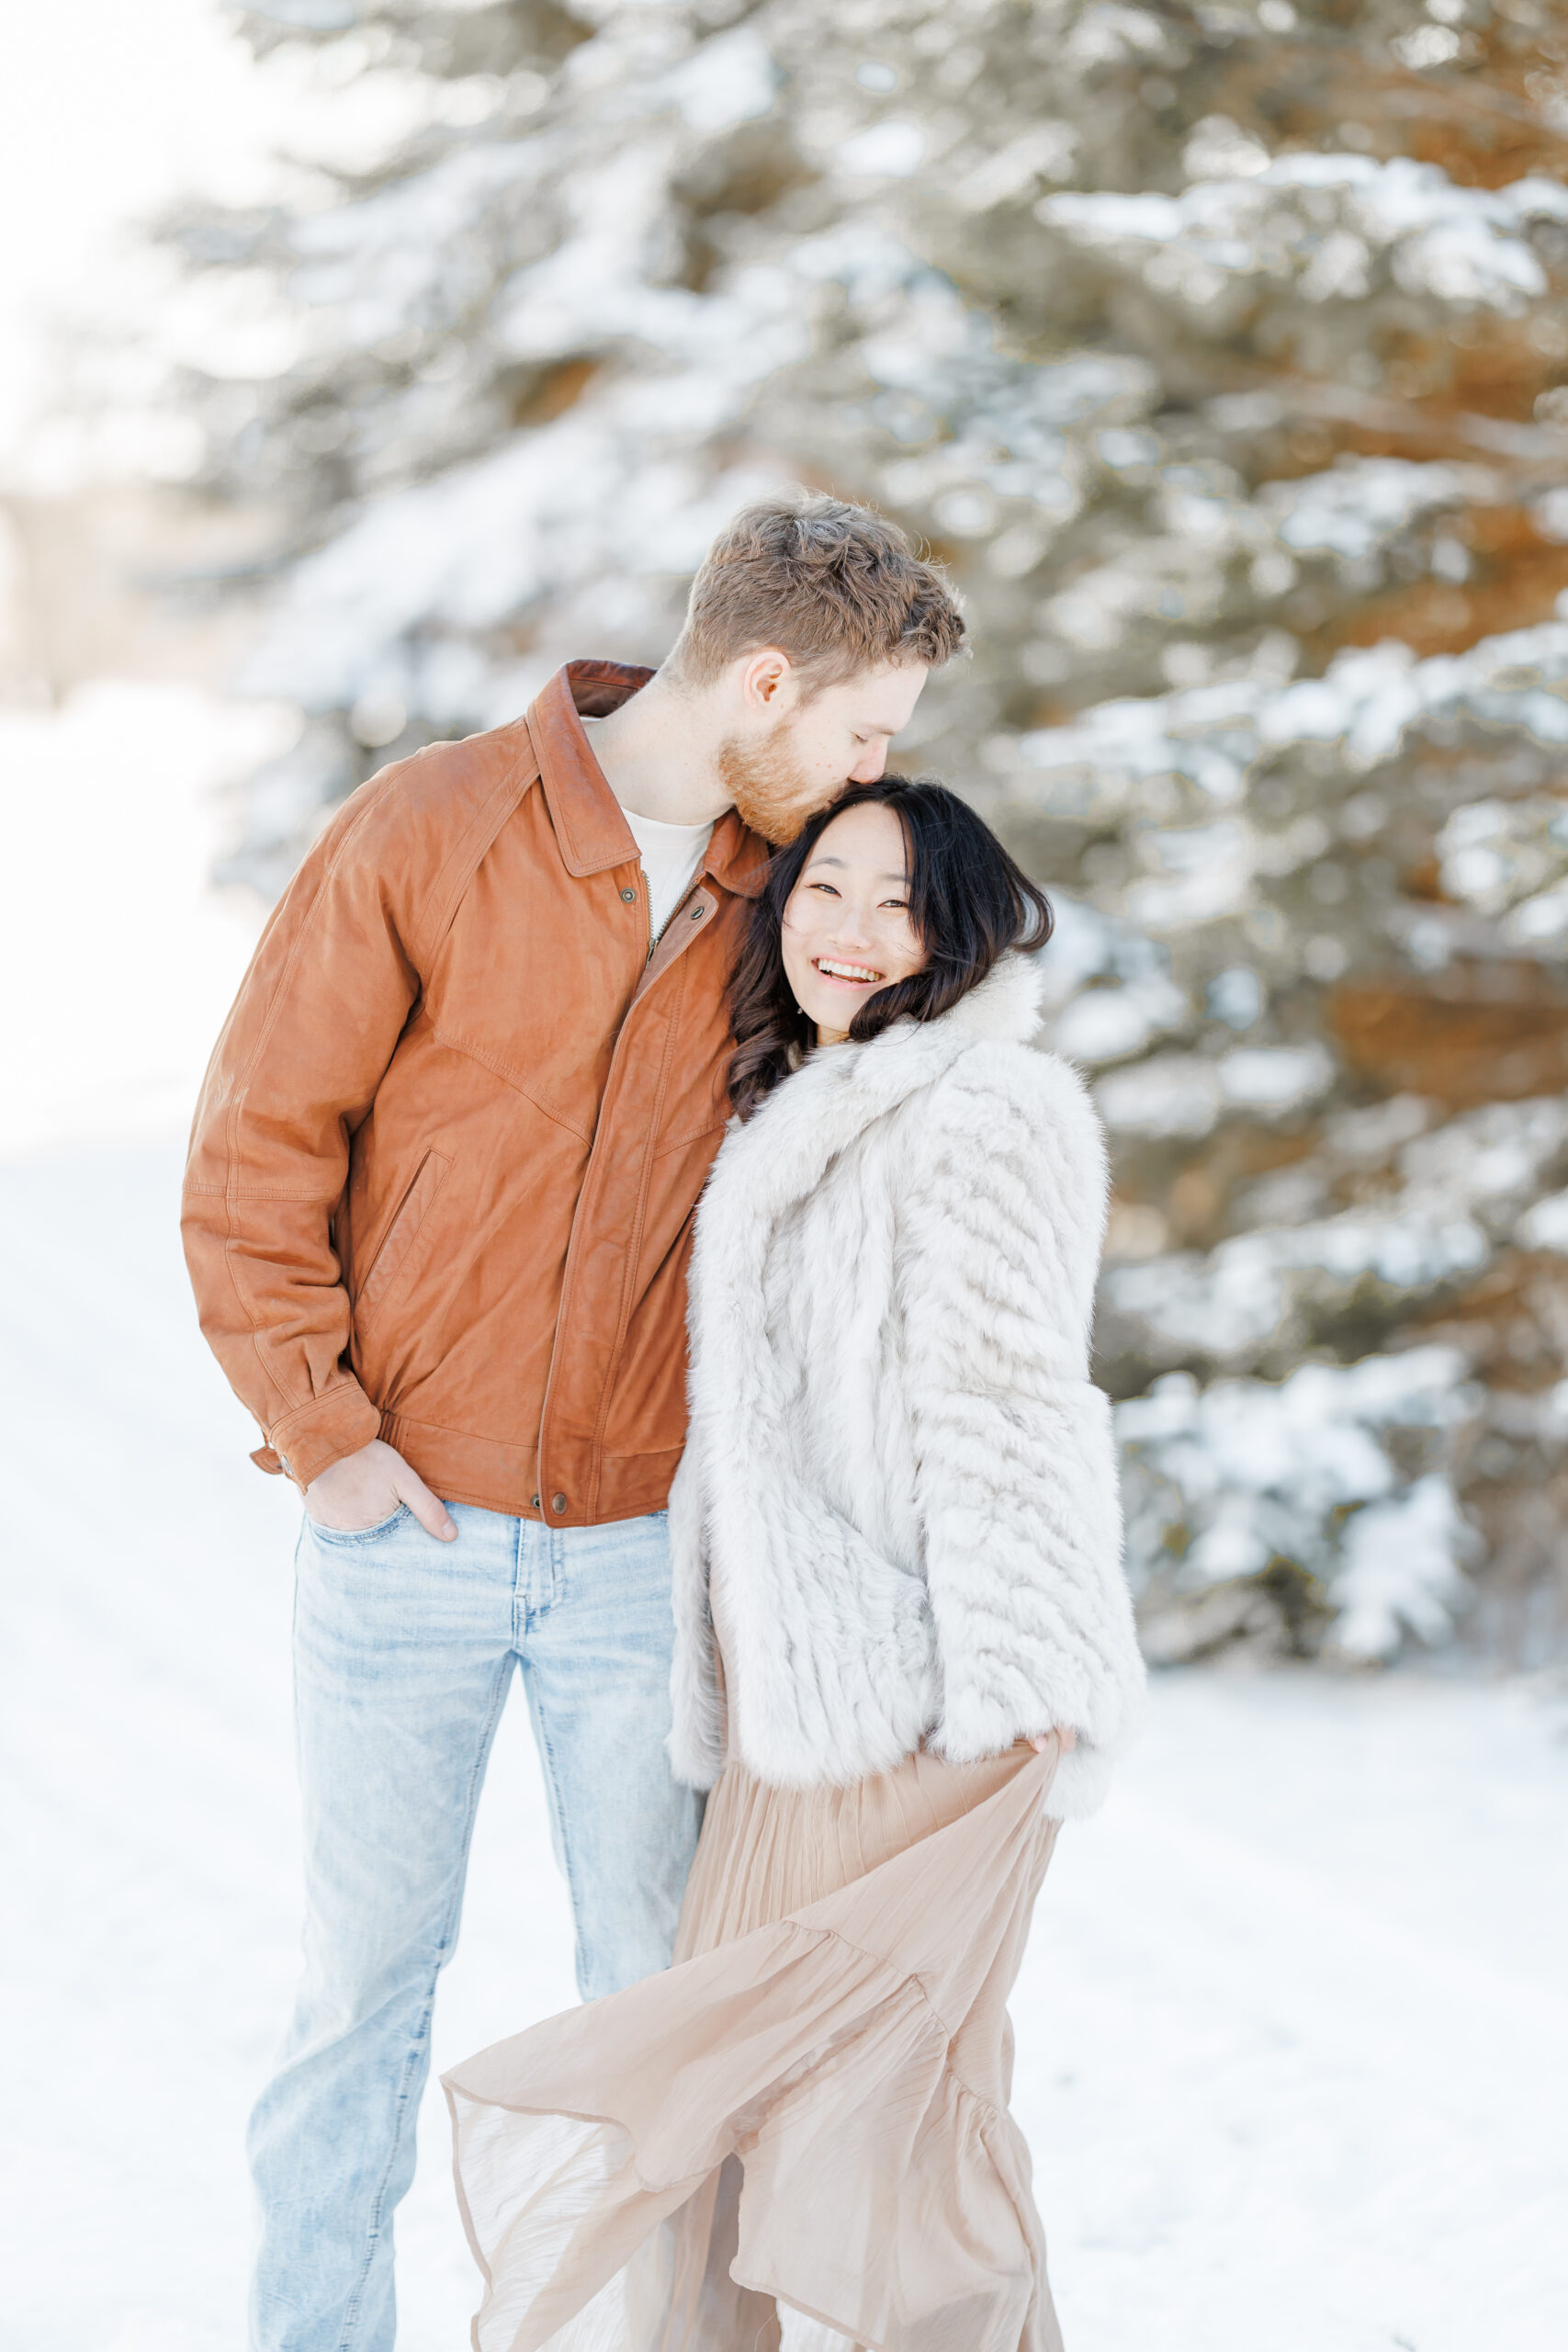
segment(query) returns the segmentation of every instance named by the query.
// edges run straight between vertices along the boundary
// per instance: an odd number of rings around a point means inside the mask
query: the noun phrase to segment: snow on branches
[[[968,600],[976,654],[929,690],[906,756],[968,791],[1062,901],[1050,966],[1055,1040],[1094,1074],[1117,1159],[1100,1356],[1123,1410],[1134,1566],[1164,1657],[1237,1642],[1370,1657],[1467,1621],[1524,1653],[1561,1636],[1568,1496],[1556,1405],[1568,1324],[1561,1093],[1568,1079],[1568,8],[1541,0],[276,0],[244,17],[257,50],[307,47],[340,79],[399,75],[425,93],[419,121],[372,167],[321,168],[275,209],[170,224],[195,276],[266,283],[292,327],[275,371],[184,377],[212,490],[267,500],[280,518],[272,616],[246,683],[300,706],[300,744],[254,785],[243,870],[277,884],[327,803],[391,752],[512,716],[557,662],[582,650],[658,660],[711,528],[760,486],[801,478],[879,503],[942,555]]]

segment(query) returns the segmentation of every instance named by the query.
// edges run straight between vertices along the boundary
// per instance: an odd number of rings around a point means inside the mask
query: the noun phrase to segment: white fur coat
[[[679,1777],[705,1789],[723,1768],[725,1726],[714,1665],[708,1579],[719,1579],[736,1748],[753,1773],[777,1786],[847,1781],[892,1768],[921,1741],[953,1761],[972,1761],[1057,1724],[1078,1735],[1055,1779],[1049,1810],[1074,1817],[1097,1806],[1137,1713],[1144,1679],[1121,1563],[1121,1525],[1108,1400],[1088,1379],[1089,1326],[1106,1201],[1105,1156],[1096,1116],[1074,1071],[1025,1042],[1037,1025],[1035,967],[1012,956],[944,1017],[815,1054],[725,1141],[699,1210],[691,1279],[691,1435],[670,1502],[676,1625],[671,1755]]]

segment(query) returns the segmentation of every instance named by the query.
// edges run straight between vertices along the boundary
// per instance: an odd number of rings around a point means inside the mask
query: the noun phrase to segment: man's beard
[[[813,788],[796,759],[791,723],[785,720],[762,742],[748,745],[732,737],[719,747],[716,761],[732,802],[744,822],[776,848],[785,846],[796,838],[808,818],[835,796],[831,791]]]

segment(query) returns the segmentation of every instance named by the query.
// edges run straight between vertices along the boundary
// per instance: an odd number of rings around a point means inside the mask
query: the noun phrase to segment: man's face
[[[908,725],[929,672],[921,662],[886,663],[812,693],[808,681],[781,655],[770,652],[748,658],[739,681],[739,721],[720,745],[717,762],[735,807],[746,823],[776,846],[793,841],[809,817],[834,800],[852,783],[876,781],[886,769],[889,742]]]

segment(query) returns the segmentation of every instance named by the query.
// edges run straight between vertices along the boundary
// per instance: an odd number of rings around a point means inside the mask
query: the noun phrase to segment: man
[[[520,721],[397,763],[353,795],[310,852],[268,926],[215,1052],[193,1128],[183,1228],[204,1331],[266,1440],[254,1458],[303,1490],[296,1627],[298,1736],[306,1840],[306,1973],[283,2059],[253,2119],[250,2147],[264,2222],[252,2314],[256,2352],[390,2352],[394,2335],[391,2217],[411,2179],[436,1976],[455,1946],[470,1830],[490,1745],[514,1666],[521,1668],[573,1911],[580,1990],[592,1998],[667,1965],[701,1808],[667,1765],[671,1613],[664,1506],[685,1432],[684,1283],[694,1208],[725,1122],[726,971],[766,853],[852,781],[877,777],[931,669],[958,649],[964,627],[945,584],[880,517],[836,501],[804,495],[749,508],[721,535],[696,578],[682,638],[657,674],[598,660],[568,664]]]

